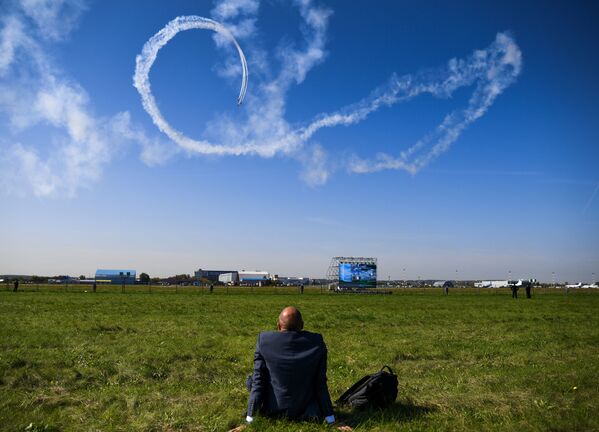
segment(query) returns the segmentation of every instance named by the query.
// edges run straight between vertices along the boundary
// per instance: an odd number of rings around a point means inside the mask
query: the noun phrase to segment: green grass
[[[599,294],[578,292],[574,294],[540,293],[532,299],[512,300],[505,291],[495,295],[452,291],[448,298],[435,292],[401,291],[389,296],[330,295],[313,289],[302,296],[289,289],[270,294],[228,293],[222,288],[212,295],[199,289],[181,290],[176,295],[171,292],[96,292],[0,292],[0,430],[52,430],[88,431],[175,430],[221,431],[240,423],[247,399],[244,381],[250,371],[257,332],[273,328],[279,310],[290,303],[301,308],[308,330],[322,333],[329,348],[328,384],[333,400],[361,376],[388,364],[396,370],[400,383],[398,402],[386,411],[357,413],[341,410],[339,416],[359,431],[428,430],[599,430]],[[258,419],[253,430],[328,430],[324,425]]]

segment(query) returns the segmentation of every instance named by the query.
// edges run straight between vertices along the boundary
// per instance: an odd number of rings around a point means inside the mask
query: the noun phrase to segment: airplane
[[[578,288],[582,287],[582,283],[579,282],[578,284],[570,284],[566,285],[566,288]]]
[[[597,283],[593,283],[595,284],[588,284],[582,285],[581,289],[582,288],[599,288],[599,284],[598,286]]]

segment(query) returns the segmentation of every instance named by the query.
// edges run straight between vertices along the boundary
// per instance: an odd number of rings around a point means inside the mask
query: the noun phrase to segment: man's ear
[[[302,330],[303,330],[304,326],[304,324],[303,320],[300,320],[300,324],[299,329]]]
[[[276,326],[278,331],[281,331],[281,327],[280,322],[281,321],[277,320],[277,324]]]

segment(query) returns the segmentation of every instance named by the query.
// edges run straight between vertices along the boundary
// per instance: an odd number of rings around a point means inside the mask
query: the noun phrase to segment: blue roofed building
[[[120,270],[102,269],[98,269],[95,274],[95,278],[96,282],[104,283],[119,284],[134,284],[136,280],[136,270]]]

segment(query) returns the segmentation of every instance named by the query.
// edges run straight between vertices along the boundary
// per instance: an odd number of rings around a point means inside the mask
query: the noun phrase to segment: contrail
[[[136,56],[136,68],[134,76],[134,85],[141,95],[143,107],[150,116],[157,127],[179,145],[188,150],[204,153],[221,153],[220,146],[214,146],[207,142],[191,140],[175,129],[165,120],[160,111],[153,96],[149,79],[149,73],[160,49],[168,43],[179,32],[192,29],[202,29],[211,30],[224,36],[232,41],[236,48],[242,65],[242,82],[240,91],[237,101],[238,106],[242,104],[246,94],[248,78],[248,70],[246,58],[240,46],[229,30],[221,24],[213,20],[198,16],[182,16],[172,20],[162,29],[146,42],[140,55]]]

